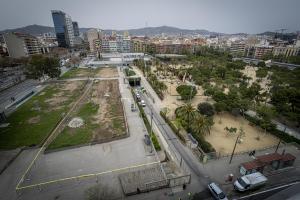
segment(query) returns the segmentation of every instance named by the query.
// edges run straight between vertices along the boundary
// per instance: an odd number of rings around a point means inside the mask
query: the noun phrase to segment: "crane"
[[[282,33],[288,29],[277,29],[279,30],[275,30],[275,34],[276,33],[274,37],[275,40],[277,37],[277,33],[280,31],[281,32],[281,36],[284,34]]]

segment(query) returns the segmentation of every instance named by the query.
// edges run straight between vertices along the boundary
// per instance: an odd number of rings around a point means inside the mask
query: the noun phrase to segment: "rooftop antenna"
[[[145,28],[148,28],[148,22],[146,20],[145,24]],[[145,38],[147,37],[147,33],[146,31]]]

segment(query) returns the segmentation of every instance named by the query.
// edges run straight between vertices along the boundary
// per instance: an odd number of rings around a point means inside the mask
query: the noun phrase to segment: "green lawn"
[[[5,128],[0,128],[0,149],[13,149],[18,147],[27,146],[32,146],[40,144],[49,134],[62,117],[64,112],[65,114],[70,107],[71,103],[79,96],[80,92],[75,92],[80,90],[78,88],[72,93],[68,91],[62,90],[62,86],[63,85],[59,84],[48,86],[38,94],[34,96],[29,100],[21,106],[13,113],[8,117],[9,126]],[[63,91],[63,96],[67,99],[54,107],[45,101],[49,100],[56,93]],[[36,117],[40,119],[34,122],[29,121]]]
[[[93,115],[97,113],[99,106],[93,103],[89,102],[82,106],[76,115],[76,117],[80,117],[84,120],[84,124],[82,127],[76,128],[71,128],[67,126],[55,139],[48,147],[48,149],[53,149],[71,146],[88,143],[91,141],[93,135],[93,131],[98,128],[99,128],[99,124],[97,124],[93,123]]]

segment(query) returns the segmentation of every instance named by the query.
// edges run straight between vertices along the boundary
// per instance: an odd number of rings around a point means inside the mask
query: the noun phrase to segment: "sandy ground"
[[[205,137],[208,142],[212,144],[216,151],[222,155],[230,154],[232,152],[234,144],[240,128],[242,127],[246,135],[242,137],[242,142],[237,145],[236,152],[241,152],[262,149],[268,147],[273,146],[277,144],[279,140],[271,134],[265,134],[263,130],[253,125],[249,125],[251,124],[241,116],[235,117],[228,113],[222,113],[224,114],[215,115],[214,120],[215,124],[213,126],[211,130],[211,134]],[[233,127],[237,128],[237,133],[233,135],[229,135],[224,129],[227,125],[228,128]],[[259,140],[255,139],[259,136],[260,138]],[[219,122],[221,118],[221,123]]]
[[[163,79],[162,81],[166,84],[168,88],[165,94],[165,97],[163,101],[162,102],[164,107],[167,107],[170,111],[168,112],[168,116],[173,119],[174,119],[175,116],[174,115],[175,110],[177,107],[182,105],[186,103],[185,102],[181,100],[179,100],[179,96],[180,97],[176,90],[176,88],[180,85],[185,84],[174,77],[171,81],[171,79]],[[207,102],[212,103],[214,102],[211,97],[206,96],[205,97],[203,88],[201,86],[197,86],[197,93],[195,97],[191,100],[192,105],[196,108],[198,104],[202,102]]]
[[[272,135],[263,133],[265,132],[257,127],[249,125],[249,122],[242,117],[235,117],[227,112],[223,114],[217,115],[213,118],[215,123],[212,128],[210,135],[206,136],[206,140],[211,143],[218,153],[222,155],[230,154],[232,151],[239,129],[242,127],[246,135],[242,138],[242,142],[237,145],[236,152],[250,151],[257,149],[261,149],[272,146],[276,145],[278,143],[278,139]],[[164,107],[167,107],[169,110],[167,115],[171,119],[175,119],[175,115],[174,112],[177,107],[183,105],[185,102],[181,100],[177,100],[179,96],[176,90],[178,86],[184,83],[176,77],[169,76],[165,79],[161,79],[161,75],[157,77],[169,87],[166,92],[164,100],[162,102]],[[201,86],[197,86],[197,95],[193,98],[191,102],[194,107],[197,107],[198,104],[202,102],[208,102],[213,104],[214,102],[211,97],[205,96],[203,88]],[[245,74],[253,79],[249,81],[250,85],[259,79],[255,77],[257,68],[254,68],[250,66],[246,66],[245,70],[241,71]],[[268,83],[271,81],[266,78],[261,79],[259,83],[264,90],[268,90]],[[230,128],[230,127],[234,127],[238,130],[235,135],[228,135],[224,129],[226,126]],[[255,139],[259,136],[260,140]],[[224,93],[228,92],[227,88]],[[219,122],[221,117],[221,124]]]
[[[95,77],[107,78],[114,77],[118,77],[118,72],[116,67],[102,67],[104,68],[97,69],[96,74],[95,72]]]
[[[256,67],[254,67],[247,65],[244,70],[241,70],[242,73],[247,76],[252,78],[253,79],[249,80],[249,88],[252,84],[252,83],[256,82],[260,85],[262,89],[261,93],[265,92],[266,91],[270,91],[270,87],[269,85],[271,82],[270,78],[269,80],[270,74],[271,76],[270,71],[267,76],[261,79],[256,77],[256,71],[259,69]]]
[[[92,98],[91,100],[95,103],[99,105],[98,113],[94,117],[95,123],[100,124],[100,128],[95,132],[93,140],[96,140],[106,138],[112,138],[110,137],[121,135],[125,133],[125,124],[122,105],[121,98],[120,100],[119,84],[117,80],[104,80],[94,83],[92,90]],[[114,120],[119,122],[119,127],[114,126]]]

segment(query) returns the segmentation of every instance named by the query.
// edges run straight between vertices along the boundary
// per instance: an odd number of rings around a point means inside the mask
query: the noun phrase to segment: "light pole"
[[[236,148],[237,143],[241,135],[240,133],[237,137],[237,139],[236,139],[234,147],[230,158],[229,164],[231,164],[231,162],[233,158],[234,153]]]

